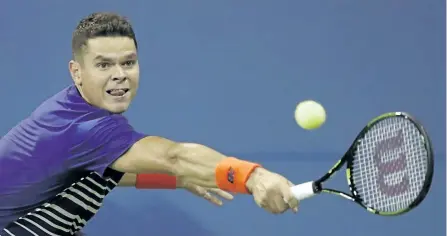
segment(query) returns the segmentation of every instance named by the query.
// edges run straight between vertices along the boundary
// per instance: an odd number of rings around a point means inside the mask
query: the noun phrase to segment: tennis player
[[[138,44],[132,27],[125,17],[111,13],[94,13],[81,20],[73,34],[72,41],[73,60],[68,63],[73,83],[45,101],[25,119],[10,130],[0,141],[0,225],[0,235],[73,235],[79,232],[101,207],[104,197],[118,185],[135,187],[139,189],[169,189],[184,188],[218,205],[223,204],[217,195],[231,200],[231,193],[251,194],[258,205],[267,211],[276,214],[286,212],[289,208],[296,213],[298,202],[292,197],[289,188],[293,184],[282,176],[267,170],[259,164],[228,156],[201,144],[178,142],[136,131],[122,114],[126,111],[137,92],[139,81]]]

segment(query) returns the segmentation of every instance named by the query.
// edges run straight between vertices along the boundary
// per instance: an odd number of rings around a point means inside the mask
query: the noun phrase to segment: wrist
[[[231,157],[228,157],[223,160],[217,165],[216,170],[216,183],[219,188],[226,191],[237,193],[250,194],[252,185],[251,183],[253,180],[249,181],[250,177],[261,165],[251,162],[246,161]],[[248,185],[251,188],[247,188]]]
[[[245,185],[247,189],[250,194],[253,192],[254,187],[258,181],[261,177],[262,176],[263,168],[261,167],[257,168],[250,174],[250,175],[247,180]]]

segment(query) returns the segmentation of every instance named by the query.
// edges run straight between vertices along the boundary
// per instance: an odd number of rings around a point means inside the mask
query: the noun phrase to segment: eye
[[[123,66],[129,67],[133,67],[131,66],[135,65],[136,61],[134,60],[130,60],[125,62],[124,61]]]
[[[106,62],[100,62],[102,63],[97,63],[96,66],[97,67],[101,69],[106,69],[110,67],[110,63]]]

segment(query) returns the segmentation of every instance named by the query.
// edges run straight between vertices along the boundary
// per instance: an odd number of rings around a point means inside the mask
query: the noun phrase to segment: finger
[[[260,182],[253,190],[252,195],[254,198],[256,204],[261,208],[271,213],[274,213],[274,209],[269,205],[269,199],[267,195],[267,191],[265,186],[264,183]]]
[[[212,195],[211,193],[207,192],[206,192],[203,197],[210,202],[218,206],[222,206],[223,204],[223,202],[218,198]]]
[[[255,202],[260,208],[264,208],[265,206],[265,201],[263,199],[266,197],[262,196],[265,194],[261,191],[255,190],[252,194],[253,197]]]
[[[295,213],[297,213],[298,209],[298,201],[292,194],[290,190],[290,187],[294,185],[289,181],[288,180],[287,184],[282,184],[281,187],[282,195],[284,200],[288,205],[291,210]]]
[[[298,212],[299,205],[299,202],[293,195],[290,189],[290,187],[292,187],[296,185],[294,184],[290,181],[288,181],[289,188],[288,189],[292,199],[293,202],[294,200],[294,203],[292,203],[292,207],[293,205],[296,206],[291,209],[295,212],[293,213],[296,213]]]
[[[205,188],[195,185],[190,185],[189,187],[188,185],[186,189],[192,193],[200,197],[203,197],[206,193],[207,192]]]
[[[284,201],[283,197],[278,195],[279,196],[275,196],[272,200],[272,210],[273,210],[275,214],[281,214],[285,212],[290,209],[288,204]]]
[[[233,200],[234,198],[235,197],[231,194],[227,192],[220,189],[214,188],[210,188],[212,189],[207,190],[227,200]]]
[[[195,186],[193,187],[189,187],[188,190],[194,194],[205,199],[210,202],[218,206],[224,205],[223,204],[223,202],[219,199],[208,192],[205,188],[199,186]]]

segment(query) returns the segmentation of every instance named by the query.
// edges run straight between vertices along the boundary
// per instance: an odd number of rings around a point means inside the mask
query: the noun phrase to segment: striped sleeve
[[[101,206],[106,195],[116,187],[121,175],[120,173],[110,169],[106,169],[103,177],[96,172],[90,172],[69,187],[64,190],[51,200],[16,220],[8,224],[0,233],[0,235],[20,236],[37,235],[41,236],[74,235],[79,235],[80,231],[93,216],[97,213]]]

